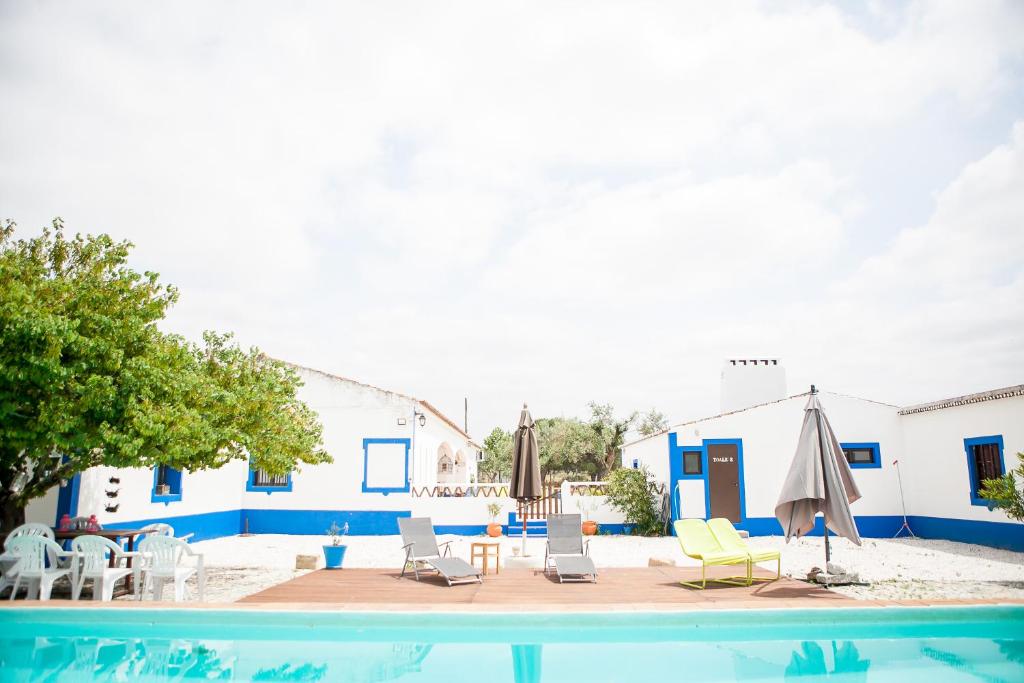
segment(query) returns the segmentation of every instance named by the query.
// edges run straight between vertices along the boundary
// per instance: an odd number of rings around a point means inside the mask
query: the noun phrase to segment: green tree
[[[603,445],[594,430],[588,425],[575,418],[545,418],[537,421],[537,433],[539,453],[542,470],[549,476],[560,474],[566,477],[576,479],[594,479],[599,475],[603,452]]]
[[[627,523],[633,525],[634,534],[647,536],[660,534],[663,526],[659,513],[658,496],[656,488],[647,469],[618,468],[607,477],[606,493],[608,502],[622,513]]]
[[[484,457],[478,465],[478,472],[492,482],[506,480],[511,474],[513,438],[512,434],[496,426],[485,439],[483,445]]]
[[[637,430],[640,435],[646,437],[666,431],[669,427],[668,421],[664,414],[653,408],[640,417],[640,423]]]
[[[0,224],[0,519],[6,530],[24,521],[24,505],[75,474],[94,466],[147,467],[163,464],[192,471],[219,467],[231,460],[250,458],[253,466],[281,475],[301,463],[329,462],[331,457],[321,448],[321,429],[316,414],[295,397],[301,381],[292,368],[253,349],[243,351],[226,336],[206,333],[203,345],[191,344],[156,327],[179,296],[174,288],[160,283],[156,273],[137,273],[127,265],[131,243],[113,241],[108,235],[66,238],[59,218],[37,238],[15,241],[13,221]]]
[[[599,439],[602,447],[600,458],[597,463],[599,470],[597,476],[601,479],[606,478],[610,472],[620,466],[620,450],[624,442],[625,436],[637,418],[635,411],[626,418],[616,418],[612,404],[599,404],[591,401],[588,405],[591,411],[590,425]]]
[[[1018,488],[1016,477],[1020,477],[1024,482],[1024,453],[1017,453],[1018,467],[999,478],[983,480],[980,492],[981,497],[988,500],[994,508],[1003,509],[1009,517],[1018,521],[1024,521],[1024,493]]]

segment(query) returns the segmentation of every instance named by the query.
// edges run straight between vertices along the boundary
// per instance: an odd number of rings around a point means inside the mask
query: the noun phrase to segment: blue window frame
[[[871,468],[881,468],[882,465],[880,453],[880,446],[878,442],[845,442],[840,444],[849,465],[852,469]]]
[[[292,492],[292,483],[291,472],[282,477],[275,477],[268,475],[261,470],[250,468],[246,485],[246,492],[266,492],[268,495],[274,492]]]
[[[410,491],[409,470],[409,454],[411,446],[411,439],[407,438],[363,438],[364,458],[364,474],[362,484],[362,493],[381,493],[385,495],[394,492],[406,493]],[[370,448],[374,444],[395,444],[404,445],[404,475],[400,485],[390,486],[370,486],[368,479]]]
[[[991,435],[979,437],[965,438],[964,444],[969,476],[971,505],[989,506],[989,501],[981,497],[979,491],[983,480],[999,478],[1004,475],[1006,471],[1003,453],[1003,435]]]
[[[166,504],[182,500],[182,471],[166,465],[159,465],[153,468],[154,476],[151,498],[151,502],[162,502]]]

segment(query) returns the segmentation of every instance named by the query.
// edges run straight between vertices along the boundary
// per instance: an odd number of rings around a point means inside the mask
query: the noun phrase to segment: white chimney
[[[721,411],[725,413],[785,398],[787,394],[785,371],[777,358],[756,358],[754,359],[730,359],[725,362],[721,375]]]

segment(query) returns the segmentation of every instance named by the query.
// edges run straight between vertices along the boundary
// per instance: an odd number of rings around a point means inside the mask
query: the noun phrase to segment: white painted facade
[[[252,485],[248,463],[236,460],[218,469],[181,473],[180,495],[154,501],[154,469],[96,467],[80,474],[77,483],[77,515],[95,514],[104,527],[117,527],[158,520],[187,528],[212,524],[207,534],[219,535],[219,530],[244,530],[250,520],[257,527],[269,512],[286,511],[292,516],[280,515],[282,524],[318,534],[329,524],[331,513],[344,522],[344,513],[410,512],[417,502],[429,508],[431,498],[414,496],[411,492],[429,490],[439,484],[463,490],[476,481],[479,446],[457,425],[426,401],[314,370],[295,367],[304,382],[297,396],[318,413],[323,426],[324,447],[334,460],[329,464],[299,466],[290,476],[287,488],[259,488]],[[32,504],[26,512],[29,521],[53,522],[58,515],[57,489]],[[487,523],[486,501],[464,504],[469,514],[454,515],[453,523]],[[450,465],[442,473],[440,462]],[[308,513],[325,513],[311,518]]]
[[[982,542],[987,535],[1008,534],[1010,546],[1024,546],[1024,527],[1001,512],[972,502],[972,487],[966,439],[998,437],[1002,444],[1003,472],[1017,467],[1016,453],[1024,451],[1024,386],[923,406],[902,408],[825,391],[818,393],[825,412],[841,444],[878,444],[878,464],[873,467],[856,467],[851,471],[863,497],[852,506],[864,535],[892,535],[903,519],[895,460],[899,462],[907,515],[923,535],[938,535],[944,527],[950,534],[965,535],[976,529]],[[655,478],[671,487],[676,517],[716,517],[707,497],[707,440],[737,440],[741,445],[741,475],[742,525],[754,533],[771,533],[775,528],[774,509],[797,444],[808,394],[800,395],[674,426],[666,432],[627,444],[623,449],[623,466],[646,466]],[[703,449],[704,473],[700,478],[680,477],[682,448]],[[1006,527],[978,526],[969,523],[997,523]]]

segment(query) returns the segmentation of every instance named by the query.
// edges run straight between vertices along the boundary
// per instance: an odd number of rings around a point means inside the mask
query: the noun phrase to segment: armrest
[[[194,536],[194,532],[179,536],[175,537],[179,539],[185,541],[186,541]]]

